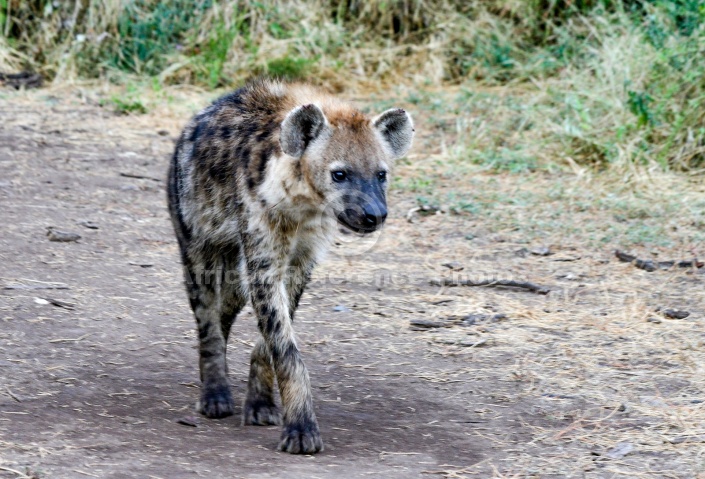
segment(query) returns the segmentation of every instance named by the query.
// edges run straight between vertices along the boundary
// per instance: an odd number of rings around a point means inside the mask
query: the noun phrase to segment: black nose
[[[382,209],[376,208],[374,212],[369,211],[365,211],[364,219],[365,227],[372,228],[382,224],[386,220],[387,214],[386,209]]]

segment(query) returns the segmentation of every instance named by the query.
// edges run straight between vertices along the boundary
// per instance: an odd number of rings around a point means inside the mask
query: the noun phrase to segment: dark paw
[[[200,400],[197,406],[197,410],[202,414],[209,418],[222,418],[230,416],[234,413],[234,405],[231,392],[228,386],[224,385],[225,386],[209,387],[205,388]]]
[[[278,450],[294,454],[313,454],[323,450],[323,444],[317,423],[315,421],[309,422],[304,422],[287,425],[283,430]]]
[[[279,410],[272,400],[267,400],[257,399],[253,400],[247,399],[243,409],[243,425],[259,425],[263,426],[272,425],[282,425],[282,418]]]

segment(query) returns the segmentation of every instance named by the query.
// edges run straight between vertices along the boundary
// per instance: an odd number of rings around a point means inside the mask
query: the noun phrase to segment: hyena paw
[[[283,430],[278,450],[294,454],[314,454],[323,450],[323,444],[317,423],[315,421],[304,421],[292,424],[286,425]]]
[[[197,406],[197,410],[202,414],[209,418],[222,418],[230,416],[234,413],[234,405],[231,392],[229,386],[225,385],[210,387],[204,387],[200,400]]]
[[[279,410],[272,400],[255,399],[253,400],[247,399],[243,409],[243,425],[259,425],[263,426],[272,425],[282,425],[282,418]]]

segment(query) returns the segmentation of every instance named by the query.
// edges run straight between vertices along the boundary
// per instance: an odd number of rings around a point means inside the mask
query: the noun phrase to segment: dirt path
[[[163,187],[166,166],[176,129],[155,117],[118,117],[97,107],[38,95],[0,99],[0,293],[0,477],[67,478],[206,477],[210,478],[613,477],[703,477],[705,424],[703,377],[703,274],[678,271],[652,275],[610,260],[605,251],[573,251],[578,260],[515,254],[523,245],[486,236],[470,247],[464,238],[468,229],[484,226],[462,218],[432,218],[414,226],[403,219],[414,198],[396,195],[394,218],[372,249],[346,236],[317,273],[298,314],[297,330],[311,376],[326,452],[314,457],[296,457],[275,452],[278,428],[241,427],[238,416],[219,421],[196,418],[196,428],[177,421],[192,417],[199,386],[193,321],[181,283],[177,251],[165,207]],[[506,274],[547,284],[554,290],[547,296],[507,290],[435,287],[427,281],[445,272],[443,260],[459,260],[477,275]],[[238,319],[229,348],[229,363],[236,399],[244,396],[250,347],[258,334],[249,308]],[[468,323],[426,332],[409,329],[409,319],[446,320],[471,313],[480,315]],[[647,321],[656,303],[690,310],[687,320]],[[78,242],[52,242],[45,236],[49,227],[82,235]],[[605,289],[602,279],[609,273],[622,280]]]

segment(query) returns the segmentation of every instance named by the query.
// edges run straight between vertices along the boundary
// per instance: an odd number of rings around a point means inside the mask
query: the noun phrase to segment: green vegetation
[[[637,167],[705,172],[705,3],[701,0],[461,0],[359,1],[337,0],[290,1],[162,0],[104,0],[100,2],[57,0],[0,0],[0,71],[32,69],[58,81],[76,78],[96,78],[124,84],[126,77],[151,78],[163,85],[189,83],[211,88],[232,88],[258,75],[313,81],[330,89],[387,90],[394,86],[415,110],[422,110],[438,131],[458,170],[467,162],[490,170],[521,174],[563,164],[624,171]],[[118,109],[139,112],[128,104]]]
[[[116,96],[112,96],[110,99],[110,102],[106,101],[101,102],[102,105],[112,104],[116,112],[123,114],[127,114],[134,113],[143,114],[147,112],[146,106],[139,100],[127,98],[127,99]]]

